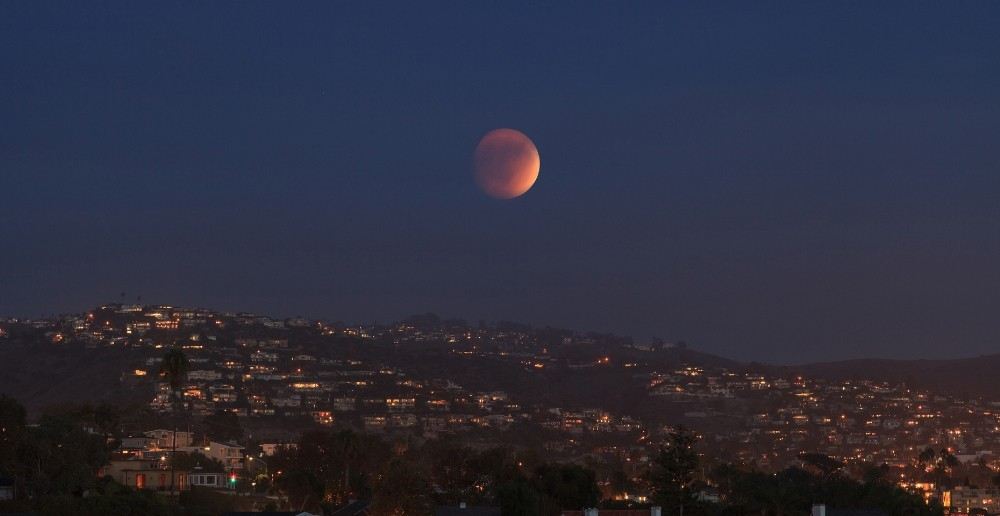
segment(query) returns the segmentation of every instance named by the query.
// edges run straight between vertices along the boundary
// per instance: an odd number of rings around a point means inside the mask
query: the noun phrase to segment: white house
[[[188,447],[180,451],[191,452],[198,452],[210,458],[220,461],[227,470],[240,470],[244,469],[244,447],[234,443],[223,443],[212,441],[207,446],[197,447]]]

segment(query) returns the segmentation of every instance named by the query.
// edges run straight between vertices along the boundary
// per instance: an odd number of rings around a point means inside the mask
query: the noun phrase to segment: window
[[[159,486],[161,490],[165,489],[167,484],[166,479],[166,474],[162,473],[161,473],[159,477]]]
[[[136,475],[135,480],[136,488],[141,489],[145,488],[145,474],[140,473]]]

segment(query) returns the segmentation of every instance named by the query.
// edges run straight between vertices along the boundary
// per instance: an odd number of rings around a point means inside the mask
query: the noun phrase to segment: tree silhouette
[[[594,472],[579,465],[543,465],[536,470],[532,483],[543,496],[542,504],[544,513],[552,512],[558,514],[561,509],[583,509],[596,506],[600,499],[600,492],[597,486]]]
[[[424,473],[420,471],[417,465],[400,458],[392,458],[380,474],[374,487],[372,504],[369,510],[373,516],[423,516],[431,514],[431,502],[429,496],[430,489]]]
[[[212,439],[223,442],[230,441],[239,441],[243,435],[243,431],[238,416],[231,412],[220,411],[205,417],[203,421],[205,426],[207,435]]]
[[[829,477],[838,472],[846,465],[842,462],[834,459],[825,454],[817,453],[804,453],[799,454],[799,459],[805,464],[815,469],[825,478]]]
[[[676,431],[672,432],[668,435],[667,443],[661,447],[653,462],[653,466],[650,472],[650,479],[654,492],[654,497],[655,502],[665,507],[674,508],[681,508],[694,502],[693,486],[699,463],[699,459],[694,447],[697,441],[697,435],[683,427],[678,427]]]
[[[181,399],[180,390],[186,378],[189,368],[189,363],[187,357],[181,349],[177,348],[173,348],[165,354],[161,363],[160,371],[160,375],[168,381],[171,389],[171,396],[174,412],[176,412]]]

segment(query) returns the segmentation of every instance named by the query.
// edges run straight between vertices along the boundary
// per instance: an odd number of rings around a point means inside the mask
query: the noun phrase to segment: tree
[[[23,406],[14,399],[0,394],[0,472],[14,475],[16,484],[15,489],[21,492],[24,488],[24,476],[16,474],[24,467],[18,461],[27,431],[26,420],[26,411]]]
[[[0,467],[5,475],[14,476],[19,501],[3,502],[0,512],[13,509],[47,516],[69,514],[88,516],[108,515],[119,516],[145,515],[166,516],[174,512],[155,493],[139,492],[120,485],[109,478],[97,478],[98,471],[109,459],[107,439],[93,433],[90,427],[96,423],[99,429],[102,408],[92,410],[87,406],[65,407],[43,414],[37,425],[26,426],[24,408],[11,398],[0,396]]]
[[[597,486],[595,472],[578,465],[543,465],[536,470],[532,483],[542,495],[543,513],[553,513],[558,514],[561,509],[583,509],[597,506],[600,499],[600,492]]]
[[[794,467],[772,474],[742,469],[729,465],[722,465],[713,472],[713,478],[727,502],[726,514],[769,514],[775,516],[789,516],[808,513],[811,503],[823,501],[845,508],[865,508],[878,509],[888,514],[904,514],[914,516],[940,516],[943,511],[937,503],[926,504],[919,495],[909,493],[883,478],[881,467],[872,467],[866,475],[867,481],[859,482],[844,475],[825,476]]]
[[[101,403],[94,408],[93,413],[94,424],[99,431],[104,435],[106,439],[114,433],[121,421],[121,415],[117,407],[108,403]]]
[[[188,516],[213,516],[237,511],[240,503],[239,498],[217,490],[197,487],[180,492],[178,498],[178,504],[183,507],[183,515]]]
[[[814,468],[824,477],[828,477],[840,471],[845,465],[843,462],[835,460],[827,455],[819,453],[808,453],[804,452],[799,455],[799,459],[805,464]]]
[[[931,479],[939,486],[950,487],[952,484],[951,474],[960,464],[957,458],[947,448],[942,448],[933,463],[933,468],[931,471]]]
[[[0,434],[0,438],[9,435],[7,432],[23,430],[26,422],[26,410],[18,401],[13,398],[0,394]]]
[[[58,495],[80,496],[95,486],[97,471],[107,462],[109,455],[104,439],[83,430],[80,422],[66,415],[46,415],[41,418],[37,427],[28,429],[15,445],[15,454],[13,473],[25,497],[39,500]]]
[[[380,475],[391,453],[385,443],[375,436],[360,434],[348,430],[338,432],[316,431],[304,433],[295,449],[281,451],[268,461],[268,468],[275,473],[274,487],[293,501],[292,507],[302,510],[316,510],[323,507],[332,508],[353,499],[368,499],[371,495],[370,479]]]
[[[220,442],[231,441],[239,441],[243,435],[243,431],[238,416],[231,412],[221,411],[205,417],[203,421],[205,425],[207,434],[210,438]]]
[[[918,465],[922,469],[926,468],[926,466],[933,462],[936,456],[935,450],[931,447],[928,447],[921,451],[917,458]]]
[[[884,464],[878,465],[870,465],[864,469],[862,476],[864,483],[870,485],[879,485],[888,483],[892,483],[888,476],[890,472],[888,464]]]
[[[609,477],[609,484],[612,491],[615,495],[620,495],[628,493],[635,493],[638,486],[626,472],[619,468],[612,471]]]
[[[539,492],[524,478],[518,478],[498,486],[496,493],[496,501],[501,510],[501,514],[508,516],[539,516],[541,501]]]
[[[343,496],[349,498],[355,490],[352,485],[351,468],[352,464],[355,463],[362,454],[362,444],[358,435],[354,432],[345,430],[331,436],[334,444],[333,448],[339,455],[343,469],[343,482],[342,484]]]
[[[293,509],[301,511],[312,510],[318,508],[324,496],[324,486],[315,469],[311,468],[293,467],[275,470],[274,485],[288,500],[289,504]]]
[[[958,467],[960,463],[958,459],[947,449],[943,448],[939,454],[939,462],[947,468],[953,468]]]
[[[173,410],[177,412],[178,405],[181,400],[181,395],[180,390],[186,378],[189,367],[188,359],[182,350],[178,348],[173,348],[166,353],[162,360],[160,370],[160,375],[168,381],[171,389],[171,398],[174,405]]]
[[[21,440],[26,430],[26,411],[22,405],[15,400],[4,395],[0,395],[0,468],[6,467],[8,462],[14,458],[15,446]]]
[[[439,492],[435,497],[438,502],[447,505],[454,505],[460,502],[476,503],[482,494],[481,490],[486,482],[481,479],[479,473],[472,465],[477,454],[472,450],[462,446],[454,445],[449,442],[435,441],[425,446],[424,451],[430,464],[430,473]]]
[[[401,458],[393,458],[386,466],[379,477],[374,487],[372,502],[370,511],[373,516],[423,516],[431,514],[431,504],[428,494],[430,490],[426,480],[426,475],[419,471],[418,466]]]
[[[681,508],[694,502],[693,484],[699,463],[699,459],[694,447],[697,441],[696,435],[683,427],[678,427],[676,431],[669,433],[666,445],[661,447],[654,460],[650,475],[650,479],[654,492],[654,501],[664,507]]]
[[[93,492],[86,497],[75,497],[63,493],[48,497],[40,503],[40,513],[44,516],[60,516],[70,514],[77,516],[170,516],[173,512],[170,507],[160,496],[152,492],[129,489],[109,479],[100,480]]]

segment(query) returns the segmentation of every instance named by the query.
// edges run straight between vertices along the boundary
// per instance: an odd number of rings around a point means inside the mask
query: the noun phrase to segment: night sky
[[[683,2],[563,2],[559,8],[507,2],[347,2],[51,3],[24,1],[0,5],[0,314],[27,316],[81,311],[100,303],[125,299],[348,321],[387,321],[427,310],[472,321],[502,319],[676,341],[726,356],[784,363],[869,356],[950,357],[1000,352],[1000,4],[993,2]],[[472,181],[471,155],[481,135],[499,126],[519,129],[535,140],[542,170],[533,190],[511,202],[490,199]]]

